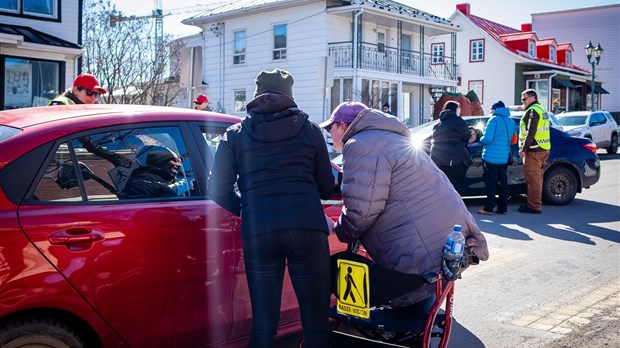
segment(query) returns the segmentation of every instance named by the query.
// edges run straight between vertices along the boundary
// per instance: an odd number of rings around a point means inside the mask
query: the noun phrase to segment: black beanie
[[[178,158],[178,156],[173,152],[165,147],[157,146],[153,146],[149,151],[146,160],[146,164],[150,166],[159,167],[166,162],[173,159]]]
[[[254,97],[258,96],[258,95],[272,91],[278,91],[288,96],[293,99],[292,87],[294,83],[294,79],[290,73],[281,69],[275,69],[272,71],[268,71],[264,70],[259,73],[255,80],[256,86]]]
[[[457,102],[453,101],[449,101],[444,104],[444,110],[449,110],[455,112],[456,112],[459,106],[459,105]]]

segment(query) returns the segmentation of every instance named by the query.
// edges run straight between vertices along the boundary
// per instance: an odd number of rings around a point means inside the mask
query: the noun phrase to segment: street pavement
[[[620,155],[609,155],[599,152],[602,168],[601,181],[576,196],[575,202],[565,206],[544,206],[541,216],[517,213],[517,207],[525,202],[523,198],[511,201],[508,215],[480,216],[477,212],[483,205],[484,199],[465,199],[466,203],[488,240],[490,248],[490,259],[466,271],[456,285],[454,318],[457,324],[453,329],[449,348],[481,348],[592,347],[620,347]],[[591,336],[593,332],[597,335],[586,340],[575,338]]]

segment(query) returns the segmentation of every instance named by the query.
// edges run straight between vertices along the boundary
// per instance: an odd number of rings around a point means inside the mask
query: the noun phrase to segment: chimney
[[[464,15],[469,16],[470,14],[470,4],[468,3],[464,3],[462,4],[458,4],[456,5],[456,9],[463,13]]]
[[[532,30],[532,24],[530,23],[526,23],[521,25],[521,31],[524,32],[531,32]]]

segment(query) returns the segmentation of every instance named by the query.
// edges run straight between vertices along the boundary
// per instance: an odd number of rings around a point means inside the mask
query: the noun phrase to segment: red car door
[[[232,325],[232,301],[238,230],[228,212],[203,196],[197,188],[193,163],[201,160],[190,156],[179,129],[175,127],[110,131],[78,138],[60,144],[48,161],[32,195],[19,207],[20,225],[33,244],[90,305],[130,347],[199,347],[225,343]],[[149,148],[161,149],[164,145],[179,156],[183,163],[174,186],[178,196],[159,198],[144,197],[135,199],[125,197],[119,183],[127,184],[124,168],[142,168],[149,163]],[[141,151],[125,145],[130,137],[140,139]],[[137,165],[117,162],[118,156],[136,161]]]

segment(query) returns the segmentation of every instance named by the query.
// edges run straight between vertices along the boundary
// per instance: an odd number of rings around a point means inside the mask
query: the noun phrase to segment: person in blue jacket
[[[487,197],[484,208],[479,210],[478,213],[486,215],[493,215],[495,206],[497,214],[506,214],[508,197],[507,169],[513,136],[516,133],[517,127],[515,123],[510,117],[510,112],[501,100],[492,105],[491,110],[492,117],[488,121],[485,128],[484,135],[479,139],[483,146],[483,150],[482,154],[483,164],[485,188]],[[496,193],[498,194],[499,200],[496,199]]]

